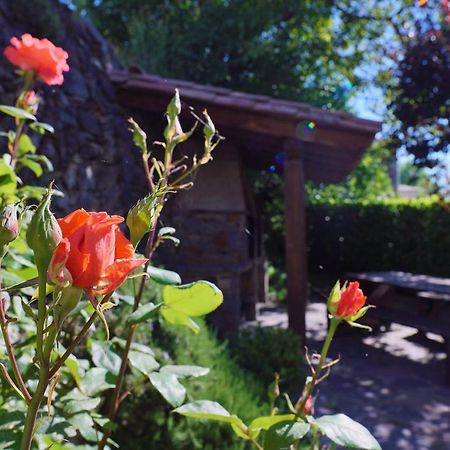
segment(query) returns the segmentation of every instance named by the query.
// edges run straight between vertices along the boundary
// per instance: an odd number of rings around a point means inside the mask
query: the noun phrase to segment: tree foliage
[[[360,84],[354,70],[367,56],[365,46],[357,44],[367,36],[367,22],[362,20],[346,20],[336,8],[335,2],[346,5],[347,1],[333,2],[326,0],[258,0],[215,0],[204,2],[189,0],[162,1],[158,0],[128,0],[125,7],[121,0],[77,0],[78,8],[89,15],[97,26],[116,48],[128,63],[137,64],[152,73],[284,98],[309,102],[316,105],[344,109],[350,87]]]
[[[404,57],[400,62],[396,70],[397,85],[393,88],[393,97],[390,107],[396,120],[393,136],[392,146],[396,148],[403,147],[406,151],[414,156],[414,162],[420,166],[432,167],[440,163],[441,157],[438,152],[448,153],[450,149],[450,39],[450,26],[444,22],[440,30],[428,29],[419,31],[417,36],[407,44]]]

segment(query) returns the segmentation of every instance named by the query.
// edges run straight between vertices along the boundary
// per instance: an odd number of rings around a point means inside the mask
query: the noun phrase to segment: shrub
[[[298,396],[305,379],[303,367],[303,358],[300,339],[293,331],[284,329],[265,327],[258,327],[241,330],[235,339],[231,339],[231,349],[239,365],[260,380],[265,393],[269,385],[273,382],[275,373],[280,374],[280,384],[281,390]]]
[[[325,271],[340,275],[347,271],[399,270],[447,277],[450,273],[450,214],[439,202],[437,198],[431,198],[409,200],[395,199],[380,202],[345,204],[315,204],[308,208],[309,265],[312,272],[322,267]]]
[[[210,368],[210,373],[203,377],[192,379],[186,383],[189,401],[207,399],[216,401],[245,420],[249,420],[260,415],[268,414],[268,406],[262,406],[263,402],[259,401],[262,385],[238,366],[231,356],[226,344],[219,342],[214,332],[201,322],[201,331],[197,336],[188,330],[173,330],[163,323],[154,331],[155,339],[152,347],[156,353],[163,352],[157,348],[166,349],[167,364],[172,364],[174,359],[179,364],[198,365]],[[213,450],[217,449],[242,450],[249,447],[235,436],[228,425],[219,426],[184,418],[180,416],[171,414],[171,408],[150,386],[124,403],[120,419],[121,425],[116,436],[121,448],[137,450],[166,449],[187,450],[196,449]]]

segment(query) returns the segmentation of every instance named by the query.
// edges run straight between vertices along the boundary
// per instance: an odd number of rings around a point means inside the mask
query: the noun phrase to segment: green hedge
[[[394,199],[374,203],[332,204],[318,204],[310,205],[307,210],[309,257],[310,272],[323,271],[338,275],[351,271],[398,270],[442,276],[450,276],[450,213],[439,202],[437,198],[432,198],[410,200]]]

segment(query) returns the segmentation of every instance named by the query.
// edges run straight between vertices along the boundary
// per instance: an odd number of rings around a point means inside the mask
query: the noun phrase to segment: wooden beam
[[[306,231],[305,208],[305,183],[304,166],[302,158],[301,142],[289,140],[285,142],[285,149],[287,158],[284,169],[285,240],[286,263],[287,273],[287,297],[289,324],[289,328],[299,334],[305,343],[305,317],[307,298],[307,275],[306,252]]]

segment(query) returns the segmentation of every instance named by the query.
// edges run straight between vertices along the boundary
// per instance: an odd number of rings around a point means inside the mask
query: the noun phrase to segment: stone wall
[[[43,184],[54,178],[58,187],[68,195],[56,201],[60,213],[81,207],[91,210],[106,210],[110,212],[122,213],[128,209],[134,200],[143,194],[146,185],[135,181],[141,178],[138,151],[132,145],[126,122],[126,114],[117,104],[113,87],[106,73],[113,68],[120,68],[120,64],[108,44],[89,21],[75,14],[55,0],[0,0],[0,49],[4,50],[12,36],[20,36],[27,31],[39,38],[47,37],[68,52],[70,71],[66,73],[63,86],[46,86],[39,82],[36,90],[45,98],[38,113],[39,120],[52,124],[56,130],[54,136],[32,137],[41,152],[48,156],[55,166],[55,171],[42,177],[39,182]],[[0,61],[0,103],[12,104],[20,85],[13,66],[1,54]],[[7,119],[0,117],[0,128],[4,129],[12,123]]]

